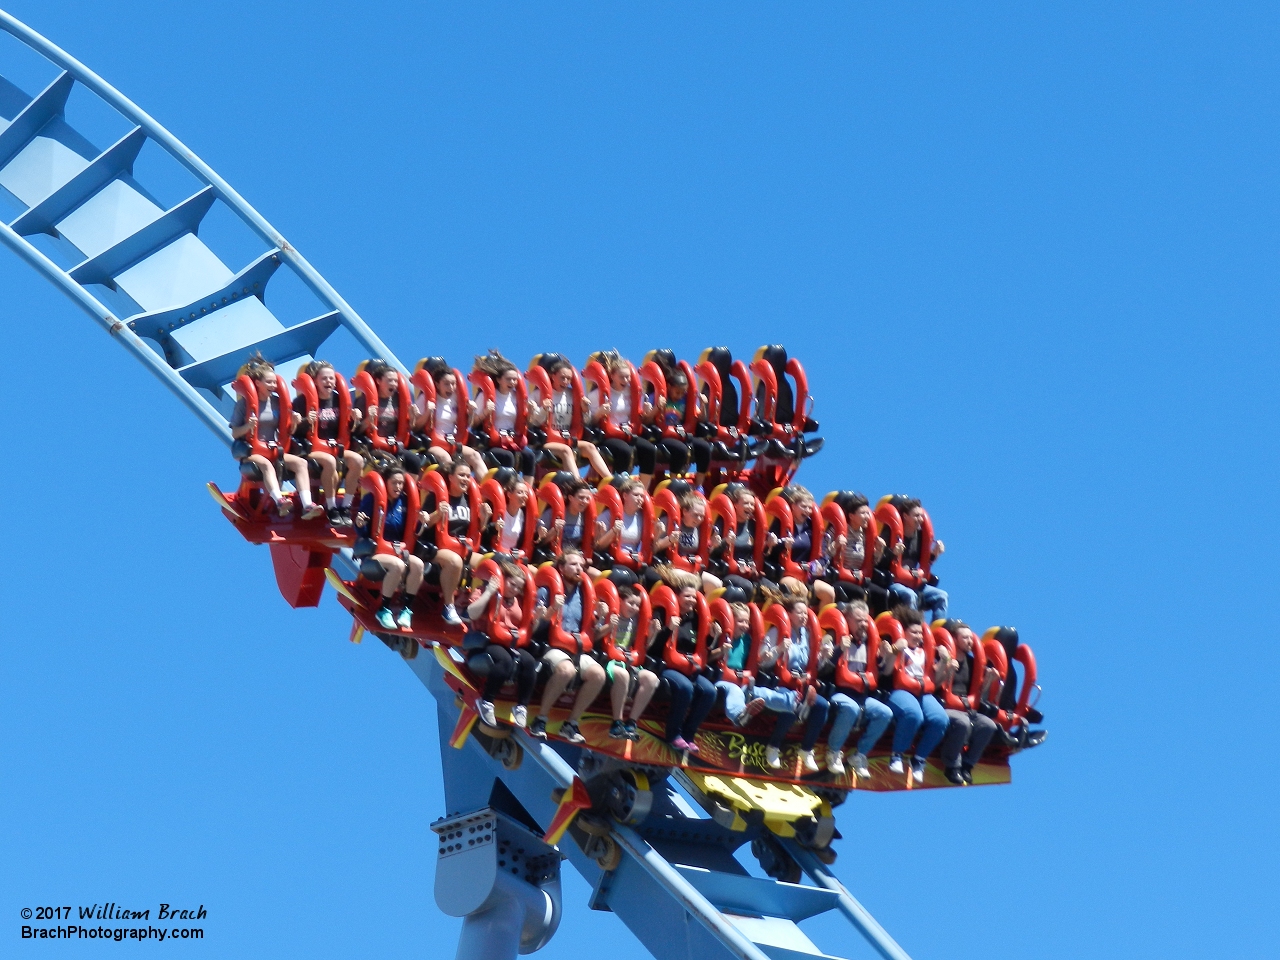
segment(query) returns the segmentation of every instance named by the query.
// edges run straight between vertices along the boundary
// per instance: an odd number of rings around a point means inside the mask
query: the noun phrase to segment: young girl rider
[[[424,564],[420,558],[407,552],[404,543],[407,523],[415,519],[407,517],[406,476],[404,469],[394,464],[380,471],[386,490],[386,510],[383,523],[382,538],[393,546],[394,554],[376,554],[372,557],[385,571],[382,583],[380,604],[375,616],[379,624],[387,630],[409,630],[412,626],[412,603],[423,580]],[[364,538],[371,537],[370,523],[374,510],[374,495],[367,492],[362,499],[355,521],[357,535]],[[393,598],[401,586],[403,578],[404,593],[399,603],[393,604]],[[399,605],[399,613],[393,612],[392,605]]]
[[[444,465],[459,455],[471,466],[473,474],[482,476],[486,471],[483,459],[477,451],[465,443],[469,424],[458,422],[460,389],[455,372],[442,361],[434,358],[425,365],[435,385],[436,398],[434,402],[428,401],[426,393],[420,393],[414,402],[413,431],[428,437],[437,436],[453,444],[455,451],[436,445],[428,445],[428,451],[438,464]]]
[[[501,434],[514,435],[519,420],[520,398],[517,390],[520,374],[517,366],[494,349],[487,354],[475,358],[474,369],[489,376],[494,381],[495,397],[492,401],[486,400],[479,412],[481,421],[491,420],[495,431]],[[535,467],[535,453],[527,444],[518,450],[492,446],[487,433],[481,432],[479,439],[480,445],[496,465],[517,468],[524,477],[532,478]],[[526,416],[533,412],[532,405],[526,401]]]
[[[624,655],[625,660],[610,656],[605,668],[611,686],[610,695],[613,721],[609,731],[610,738],[640,740],[636,723],[649,704],[659,684],[658,675],[643,667],[647,647],[659,630],[655,620],[647,626],[638,621],[642,605],[640,587],[624,586],[619,589],[619,613],[611,616],[600,631],[600,649],[606,650],[611,646],[614,653]],[[628,715],[625,706],[630,695],[634,698]]]
[[[491,662],[478,705],[481,720],[491,727],[497,726],[493,702],[505,684],[514,677],[516,685],[516,704],[510,712],[513,727],[524,729],[527,719],[527,708],[533,693],[537,670],[537,661],[526,648],[528,638],[521,635],[524,592],[529,586],[521,569],[509,561],[499,560],[498,565],[502,577],[494,576],[472,591],[468,610],[471,632],[464,638],[463,649],[481,650],[490,657]],[[502,579],[502,591],[496,606],[492,603],[498,592],[498,580]],[[499,632],[510,638],[505,642],[498,641]]]
[[[301,417],[291,410],[282,411],[277,391],[277,375],[273,366],[256,353],[239,371],[238,376],[249,376],[256,390],[258,411],[256,416],[247,414],[247,400],[243,397],[237,399],[230,421],[232,437],[238,440],[249,436],[256,427],[258,440],[264,443],[275,443],[281,436],[281,417],[290,417],[284,432],[291,432],[301,423]],[[310,486],[309,469],[304,459],[292,454],[284,454],[281,459],[284,468],[292,475],[302,509],[301,518],[308,521],[325,515],[325,508],[312,503]],[[290,516],[293,506],[284,500],[274,463],[263,455],[250,453],[241,458],[241,462],[250,462],[260,470],[264,489],[282,517]]]
[[[716,688],[702,669],[689,677],[670,665],[663,669],[662,677],[667,680],[671,694],[665,740],[675,749],[696,755],[700,752],[695,739],[700,726],[716,702]],[[678,652],[686,656],[696,652],[700,626],[697,597],[702,584],[697,575],[668,566],[656,567],[663,581],[677,593],[678,610],[654,639],[652,649],[662,652],[668,638],[674,635]]]
[[[339,409],[336,372],[330,363],[316,360],[307,365],[305,372],[316,386],[317,410],[307,412],[305,396],[297,395],[293,402],[294,413],[306,419],[296,427],[293,442],[306,451],[306,457],[321,468],[320,486],[324,493],[329,522],[345,525],[350,522],[350,509],[354,502],[364,462],[360,454],[350,448],[341,451],[345,481],[345,494],[340,504],[337,498],[339,483],[339,470],[336,444],[340,436]],[[313,426],[318,439],[329,444],[324,447],[311,447],[309,439]],[[351,412],[352,422],[359,421],[359,411],[353,408]]]
[[[597,515],[595,542],[595,551],[606,551],[616,540],[620,541],[622,551],[634,558],[638,565],[643,549],[643,507],[646,487],[643,482],[638,479],[624,481],[619,490],[623,507],[623,516],[614,518],[609,510],[603,510]]]
[[[647,485],[651,484],[658,452],[664,453],[668,463],[668,473],[672,476],[683,474],[689,465],[691,453],[695,464],[695,475],[692,482],[695,487],[701,487],[710,464],[712,449],[709,442],[699,437],[686,436],[684,440],[669,436],[665,436],[649,447],[655,458],[650,460],[648,451],[637,451],[640,458],[640,475]],[[666,384],[666,400],[662,410],[649,410],[647,420],[660,428],[684,427],[688,403],[699,404],[699,396],[695,393],[691,394],[688,376],[660,352],[655,358],[663,371]]]
[[[743,677],[749,660],[753,638],[750,630],[751,616],[750,608],[746,603],[736,602],[729,605],[733,616],[733,627],[732,636],[724,636],[718,623],[712,623],[711,632],[718,643],[708,651],[708,662],[720,665],[723,673],[731,673],[739,678],[738,682],[723,678],[715,682],[715,687],[725,694],[724,710],[728,719],[737,726],[742,726],[766,707],[765,700],[755,694],[753,678]]]
[[[608,376],[610,399],[601,403],[599,388],[588,392],[588,422],[599,431],[598,449],[607,453],[612,460],[613,474],[629,474],[636,459],[637,437],[632,435],[633,415],[631,392],[632,373],[630,365],[616,350],[593,353],[587,360],[599,362]],[[607,436],[604,428],[606,423],[623,436]]]
[[[416,549],[424,560],[433,564],[433,577],[437,571],[443,606],[442,617],[449,626],[459,626],[463,624],[454,605],[456,592],[473,547],[468,541],[471,524],[470,488],[472,483],[471,467],[460,457],[445,466],[448,500],[438,503],[436,494],[425,490],[419,518],[423,528],[417,541]],[[462,546],[466,557],[453,550],[442,547],[437,543],[437,531],[442,528]]]
[[[543,399],[540,407],[535,408],[530,422],[540,425],[549,423],[563,435],[567,436],[571,430],[575,414],[575,397],[573,389],[574,369],[568,359],[560,358],[552,362],[548,372],[552,385],[553,395]],[[548,440],[541,446],[559,460],[564,471],[577,475],[581,469],[574,453],[579,451],[600,478],[608,478],[612,473],[593,443],[580,439],[569,444]]]
[[[680,516],[679,524],[667,531],[665,521],[657,520],[654,526],[653,554],[656,562],[666,562],[659,559],[660,555],[664,557],[671,552],[683,557],[697,556],[700,546],[701,528],[705,519],[707,506],[705,499],[697,491],[689,490],[679,498]],[[703,570],[701,577],[703,591],[709,594],[722,586],[720,579]]]

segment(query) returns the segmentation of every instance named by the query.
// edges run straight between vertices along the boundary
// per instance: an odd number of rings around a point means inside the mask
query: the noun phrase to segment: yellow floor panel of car
[[[791,836],[794,832],[790,825],[793,821],[815,814],[822,804],[822,800],[807,788],[797,785],[745,779],[688,771],[687,776],[704,794],[719,799],[738,811],[759,811],[763,813],[766,825],[774,832],[783,836]]]

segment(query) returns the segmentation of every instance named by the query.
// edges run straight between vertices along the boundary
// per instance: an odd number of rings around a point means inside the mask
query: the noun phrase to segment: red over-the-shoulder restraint
[[[594,618],[594,586],[584,571],[581,581],[582,595],[582,615],[581,628],[577,633],[564,630],[561,624],[561,610],[556,609],[554,603],[557,597],[565,596],[563,580],[553,564],[548,563],[536,570],[535,586],[548,588],[549,646],[576,657],[593,650],[591,625]]]
[[[335,370],[335,386],[334,390],[338,413],[338,437],[332,440],[322,439],[319,435],[319,401],[317,388],[312,377],[307,372],[304,364],[293,382],[293,387],[304,400],[304,422],[308,422],[310,413],[317,413],[316,422],[308,424],[307,437],[312,449],[336,454],[350,447],[350,414],[352,401],[350,391],[344,378]]]
[[[460,540],[452,535],[448,529],[449,521],[447,515],[440,518],[435,525],[435,542],[438,549],[447,549],[465,558],[468,552],[477,548],[480,540],[480,509],[481,501],[476,483],[468,483],[467,497],[471,516],[467,535],[464,540]],[[443,505],[447,508],[450,498],[448,482],[434,465],[430,465],[422,475],[420,483],[424,494],[434,494],[437,508]]]
[[[677,648],[677,631],[672,629],[664,647],[663,661],[666,666],[690,677],[699,671],[706,665],[706,640],[710,624],[710,615],[705,597],[699,592],[696,596],[698,623],[695,652],[689,655],[682,654]],[[679,616],[679,598],[675,591],[664,583],[654,585],[650,593],[650,600],[655,617],[663,610],[662,622],[665,629],[671,618]]]

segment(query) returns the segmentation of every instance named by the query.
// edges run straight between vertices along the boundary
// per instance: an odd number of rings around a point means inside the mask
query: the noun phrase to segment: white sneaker
[[[519,729],[523,729],[526,725],[527,721],[527,708],[522,705],[517,705],[511,709],[511,722],[513,726]]]
[[[853,755],[850,759],[850,765],[859,778],[870,778],[871,774],[868,765],[868,760],[866,756],[860,752]]]
[[[463,622],[459,616],[453,604],[448,604],[443,607],[442,616],[445,623],[451,626],[462,626]]]
[[[924,783],[924,775],[926,763],[924,759],[916,758],[913,757],[911,764],[912,776],[915,783],[920,784]]]
[[[896,754],[891,756],[891,761],[889,767],[889,772],[895,774],[902,774],[904,771],[904,766],[903,759],[901,755]]]
[[[844,775],[846,771],[841,752],[829,750],[827,754],[827,770],[832,774],[838,776]]]
[[[481,722],[490,727],[496,727],[497,723],[495,715],[495,708],[493,703],[482,699],[478,701],[478,710]]]
[[[780,753],[778,748],[770,746],[766,748],[766,764],[770,769],[777,770],[781,768]]]
[[[801,757],[803,767],[806,772],[815,773],[820,769],[817,763],[812,750],[802,751]]]

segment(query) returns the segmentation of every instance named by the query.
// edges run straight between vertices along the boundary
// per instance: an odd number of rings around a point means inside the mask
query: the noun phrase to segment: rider
[[[657,634],[658,624],[651,620],[648,625],[640,623],[642,596],[639,586],[623,586],[618,589],[619,612],[609,617],[599,634],[600,650],[612,646],[614,654],[621,654],[625,659],[609,656],[605,669],[611,685],[610,695],[613,719],[609,732],[610,738],[640,740],[636,722],[644,713],[659,684],[658,675],[643,666],[648,645]],[[626,709],[628,696],[634,697],[628,716]]]
[[[536,424],[548,423],[568,439],[567,443],[548,440],[541,445],[559,460],[564,471],[577,475],[580,468],[575,453],[579,451],[600,478],[607,478],[613,474],[592,442],[582,439],[576,439],[570,436],[575,415],[574,368],[567,359],[560,357],[551,362],[547,371],[552,385],[552,396],[543,398],[541,406],[534,408],[529,422]]]
[[[865,728],[849,761],[857,777],[869,778],[868,755],[893,720],[892,710],[872,694],[874,683],[868,683],[868,677],[874,680],[879,649],[872,649],[871,637],[872,621],[868,605],[863,601],[855,601],[842,608],[850,633],[841,638],[833,680],[836,691],[830,698],[835,717],[828,737],[827,756],[828,770],[836,775],[844,773],[842,754],[849,735],[862,723]]]
[[[978,712],[967,702],[966,693],[970,687],[974,662],[974,652],[979,641],[969,626],[961,620],[947,620],[944,625],[955,641],[956,655],[953,668],[948,664],[941,665],[935,696],[946,707],[941,686],[950,681],[951,688],[966,705],[964,709],[945,708],[949,723],[940,748],[940,755],[947,779],[954,784],[973,784],[972,771],[999,727],[994,720]],[[993,669],[987,669],[987,676],[998,683],[998,673]]]
[[[496,726],[493,701],[506,683],[514,676],[516,683],[516,704],[511,711],[511,723],[517,728],[524,728],[537,674],[537,662],[527,649],[528,637],[522,632],[523,598],[527,585],[523,571],[513,563],[503,560],[497,563],[502,576],[492,576],[484,584],[473,589],[468,610],[471,631],[464,639],[464,649],[482,650],[491,658],[491,666],[485,681],[478,707],[481,720],[492,728]],[[492,602],[499,589],[498,580],[502,581],[501,596],[495,608]],[[511,638],[505,643],[497,642],[497,632]]]
[[[452,626],[462,626],[462,621],[454,605],[455,595],[474,546],[467,540],[471,526],[471,511],[470,490],[472,482],[471,468],[460,456],[445,467],[448,499],[441,504],[434,492],[425,489],[420,516],[423,531],[416,544],[416,549],[423,559],[431,563],[430,577],[439,582],[443,607],[442,616],[445,622]],[[460,545],[462,553],[437,545],[437,530],[440,526]]]
[[[915,740],[918,729],[924,728],[911,760],[912,776],[916,783],[923,783],[927,757],[943,738],[948,726],[948,717],[943,707],[933,696],[905,688],[896,681],[889,697],[889,705],[895,720],[890,772],[897,774],[904,773],[904,754]],[[933,665],[925,662],[923,618],[918,610],[900,604],[891,614],[903,626],[905,639],[894,644],[893,649],[909,684],[922,690],[926,671],[933,671]]]
[[[936,586],[937,578],[931,575],[927,581],[920,566],[921,531],[924,520],[924,511],[919,499],[909,498],[896,504],[902,517],[903,539],[893,546],[891,553],[900,560],[902,567],[918,580],[919,586],[914,587],[896,582],[891,583],[888,588],[893,602],[905,605],[913,609],[923,609],[929,612],[929,622],[947,618],[948,594]],[[936,561],[946,551],[942,540],[934,539],[930,549],[931,558]]]
[[[406,473],[397,463],[380,469],[386,492],[386,509],[383,523],[382,538],[395,550],[393,554],[376,553],[372,558],[384,569],[379,606],[375,614],[378,623],[387,630],[409,630],[412,626],[412,603],[423,580],[424,564],[421,559],[405,550],[406,527],[411,518],[407,518]],[[374,510],[374,494],[366,493],[361,501],[355,521],[357,536],[364,538],[371,537],[370,523]],[[393,598],[401,586],[402,577],[404,589],[398,614],[392,612]]]
[[[517,387],[521,376],[517,366],[494,349],[485,355],[475,357],[474,369],[489,376],[494,383],[495,395],[493,401],[486,401],[479,413],[481,421],[491,419],[495,431],[502,435],[514,438],[519,419],[521,402]],[[520,448],[493,445],[487,433],[481,431],[478,436],[479,444],[497,465],[517,468],[524,477],[533,477],[535,468],[535,453],[527,444]],[[526,416],[533,411],[532,405],[526,400]]]
[[[337,458],[340,429],[336,371],[329,362],[316,360],[309,363],[304,372],[314,381],[318,409],[308,412],[305,397],[300,394],[293,399],[293,412],[306,419],[295,426],[293,442],[306,452],[306,457],[321,468],[320,486],[324,492],[328,517],[332,523],[343,525],[350,523],[350,508],[354,502],[364,462],[360,454],[350,449],[341,450],[345,491],[341,505],[338,500],[339,470]],[[310,447],[309,436],[313,425],[319,440],[327,444],[326,448]],[[351,414],[352,422],[359,421],[359,411],[353,407]]]
[[[424,365],[434,383],[436,400],[428,401],[426,393],[420,392],[414,402],[413,431],[429,438],[437,436],[455,449],[428,443],[428,451],[438,464],[446,464],[460,454],[471,467],[474,475],[483,475],[486,471],[483,459],[477,451],[466,443],[469,424],[459,423],[461,388],[454,371],[441,358],[433,358]]]
[[[542,661],[551,672],[543,693],[540,711],[530,728],[530,734],[544,740],[551,709],[574,680],[581,683],[568,718],[560,728],[560,735],[572,743],[584,743],[578,724],[583,713],[603,688],[606,678],[605,671],[589,653],[580,653],[576,659],[566,651],[552,647],[543,654]],[[585,608],[586,594],[584,587],[585,559],[578,550],[565,550],[554,562],[564,587],[564,594],[555,598],[553,607],[549,587],[538,588],[534,619],[534,641],[545,646],[549,643],[550,619],[555,610],[559,610],[561,627],[566,633],[577,634],[582,630],[584,618],[591,616],[594,611]]]
[[[700,751],[695,739],[700,726],[716,702],[716,688],[700,669],[690,677],[669,665],[664,665],[662,676],[668,683],[671,696],[665,738],[674,749],[696,755]],[[673,613],[655,638],[651,648],[661,653],[668,639],[674,634],[677,651],[686,656],[696,653],[698,635],[701,628],[697,598],[702,583],[697,575],[665,565],[655,568],[663,581],[677,593],[678,610]]]

